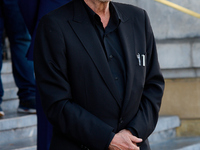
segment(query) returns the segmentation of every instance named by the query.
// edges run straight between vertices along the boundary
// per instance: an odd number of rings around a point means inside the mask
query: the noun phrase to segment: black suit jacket
[[[36,78],[44,110],[49,120],[54,127],[52,140],[50,149],[57,150],[77,150],[86,148],[94,150],[102,150],[107,149],[112,136],[120,130],[128,128],[132,130],[133,134],[145,140],[141,145],[141,150],[149,150],[147,139],[154,129],[156,125],[164,87],[164,81],[160,71],[154,38],[148,17],[145,11],[139,8],[129,5],[112,2],[120,17],[121,21],[119,28],[119,33],[125,55],[127,75],[127,80],[123,104],[120,103],[119,95],[102,46],[86,12],[82,4],[81,0],[75,0],[52,12],[42,18],[39,25],[36,38],[34,56]],[[140,65],[137,57],[138,53],[142,56]]]

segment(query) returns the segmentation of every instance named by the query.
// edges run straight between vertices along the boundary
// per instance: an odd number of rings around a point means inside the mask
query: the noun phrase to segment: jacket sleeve
[[[96,117],[80,106],[73,102],[73,98],[71,94],[70,82],[68,76],[68,62],[66,54],[67,48],[63,35],[58,23],[53,19],[47,15],[41,21],[38,26],[36,38],[35,42],[34,57],[34,64],[35,70],[36,80],[40,95],[42,103],[43,108],[46,115],[51,124],[60,132],[70,139],[86,146],[89,148],[98,150],[107,149],[108,144],[110,140],[111,136],[114,136],[113,132],[113,128],[108,125]]]
[[[157,53],[155,41],[148,17],[145,11],[144,10],[145,18],[145,23],[146,43],[147,61],[146,66],[147,64],[146,71],[146,76],[145,83],[142,95],[140,104],[139,109],[137,113],[133,118],[129,124],[127,125],[127,129],[130,129],[131,133],[141,138],[142,138],[144,142],[153,131],[154,130],[157,123],[160,107],[164,89],[164,80],[160,70]]]

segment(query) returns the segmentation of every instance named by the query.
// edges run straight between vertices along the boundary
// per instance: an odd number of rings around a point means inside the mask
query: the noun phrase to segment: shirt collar
[[[121,19],[118,12],[117,13],[117,9],[113,6],[112,2],[110,2],[110,6],[109,6],[111,17],[111,18],[116,25],[118,26],[120,24],[121,20]],[[100,18],[98,14],[96,14],[83,0],[84,6],[85,7],[90,19],[94,24],[95,22],[98,23],[100,22]]]

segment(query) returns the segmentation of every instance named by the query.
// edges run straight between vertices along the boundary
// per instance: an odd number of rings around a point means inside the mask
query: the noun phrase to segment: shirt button
[[[110,55],[109,58],[112,59],[113,57],[113,55]]]
[[[118,80],[118,77],[115,77],[115,80]]]

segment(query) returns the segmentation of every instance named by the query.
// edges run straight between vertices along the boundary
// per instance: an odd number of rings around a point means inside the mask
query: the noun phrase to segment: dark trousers
[[[51,11],[65,4],[72,0],[19,0],[19,3],[20,9],[25,20],[27,26],[32,37],[31,45],[27,54],[27,56],[29,60],[33,60],[33,52],[34,42],[36,31],[36,29],[40,19],[46,14]],[[52,135],[52,126],[47,119],[43,111],[40,98],[38,92],[36,92],[36,100],[37,116],[38,122],[37,131],[37,150],[49,150],[50,143]]]
[[[37,150],[49,150],[51,138],[52,138],[52,126],[47,119],[43,111],[40,98],[40,97],[37,89],[36,92],[37,90],[36,95],[36,100],[37,116],[38,124],[37,128],[38,132],[36,133],[38,133],[37,140]]]
[[[3,38],[2,38],[4,28],[6,31],[6,33],[9,39],[10,45],[11,55],[13,74],[15,82],[18,88],[19,89],[17,94],[18,94],[20,100],[25,100],[35,98],[35,82],[33,68],[33,62],[27,60],[26,55],[28,49],[30,45],[31,39],[31,38],[27,29],[24,21],[19,9],[18,2],[18,0],[1,0],[0,3],[0,43],[2,43]],[[2,101],[3,92],[2,81],[0,77],[0,105]],[[0,55],[0,71],[2,67],[2,55]],[[2,54],[2,44],[0,47],[0,54]]]

